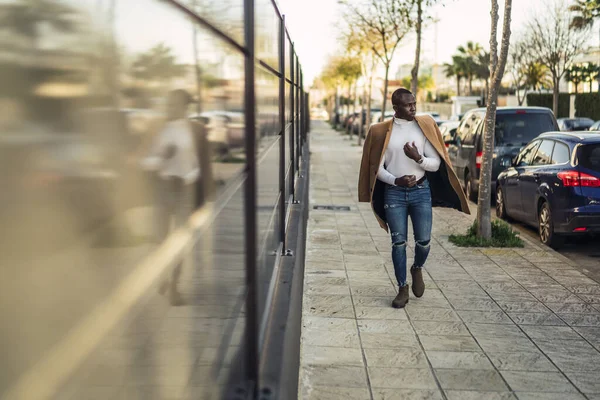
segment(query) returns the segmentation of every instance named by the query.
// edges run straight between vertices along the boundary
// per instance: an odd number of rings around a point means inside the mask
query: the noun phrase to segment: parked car
[[[600,131],[600,120],[598,121],[597,121],[587,130],[592,131]]]
[[[537,107],[500,107],[497,111],[495,131],[495,140],[493,160],[491,189],[495,190],[495,184],[498,174],[511,165],[511,160],[515,157],[522,147],[542,133],[557,130],[558,128],[556,120],[551,110],[547,108]],[[463,187],[467,195],[471,200],[476,201],[479,185],[479,176],[482,158],[482,137],[484,131],[486,108],[479,108],[467,112],[458,126],[456,139],[447,142],[449,156],[459,180],[463,183]]]
[[[387,111],[386,110],[385,115],[382,119],[381,115],[382,115],[380,111],[372,114],[372,119],[371,124],[382,122],[390,119],[394,117],[395,113],[392,109],[391,111]]]
[[[542,242],[553,247],[559,247],[565,236],[600,232],[600,135],[593,133],[585,133],[569,134],[554,132],[543,134],[531,142],[518,154],[511,167],[498,176],[496,191],[496,212],[499,218],[512,218],[537,227]]]
[[[449,143],[456,140],[456,136],[457,130],[460,124],[460,121],[447,121],[442,123],[439,127],[443,138],[445,143],[446,143],[446,147],[449,147]]]
[[[240,112],[227,111],[223,110],[216,110],[214,111],[206,111],[199,114],[193,114],[189,116],[190,119],[202,122],[207,129],[208,139],[211,143],[216,154],[223,155],[227,154],[230,149],[243,146],[245,139],[245,128],[244,114]]]
[[[431,116],[438,125],[438,126],[443,122],[441,118],[439,113],[435,112],[420,112],[415,115],[424,116],[422,115],[427,115]]]
[[[585,118],[561,118],[557,120],[560,131],[572,132],[573,131],[583,131],[588,130],[594,123],[593,119]]]

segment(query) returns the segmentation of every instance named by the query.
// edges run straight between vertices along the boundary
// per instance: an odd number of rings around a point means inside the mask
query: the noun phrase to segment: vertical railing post
[[[297,150],[295,148],[295,130],[296,132],[295,121],[296,117],[295,110],[295,74],[296,70],[295,55],[294,45],[292,42],[290,56],[290,80],[292,83],[290,90],[290,103],[291,121],[290,144],[290,158],[292,166],[290,177],[290,193],[294,201],[295,199],[295,176],[297,165],[295,154]]]
[[[245,118],[245,131],[246,179],[244,189],[245,243],[245,258],[247,294],[246,303],[246,322],[247,364],[246,372],[248,380],[253,384],[253,390],[257,393],[259,372],[259,348],[258,344],[259,326],[259,314],[257,264],[257,217],[256,212],[257,208],[256,147],[255,75],[255,0],[244,0],[244,29],[247,52],[245,60],[245,94],[244,98]]]
[[[286,250],[286,228],[285,224],[286,214],[286,203],[288,199],[284,197],[286,192],[285,183],[285,178],[287,167],[285,162],[286,142],[286,126],[285,103],[286,102],[285,93],[285,16],[282,16],[280,23],[279,48],[279,69],[280,73],[279,86],[279,119],[281,136],[280,139],[280,160],[279,181],[280,201],[279,220],[280,240],[283,244],[282,250]]]
[[[299,60],[296,55],[295,62],[296,67],[295,82],[296,84],[295,89],[296,107],[295,111],[296,129],[296,133],[295,140],[297,149],[296,154],[296,160],[297,172],[299,172],[300,158],[301,153],[302,149],[301,148],[299,139],[300,135],[300,95],[299,97],[300,89],[300,84],[299,86],[301,72],[299,66]]]

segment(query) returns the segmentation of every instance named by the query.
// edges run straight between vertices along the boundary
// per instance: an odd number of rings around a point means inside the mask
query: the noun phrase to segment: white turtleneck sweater
[[[395,117],[390,139],[377,175],[378,179],[390,185],[395,185],[396,178],[408,175],[414,175],[418,181],[425,175],[425,172],[434,172],[438,170],[440,166],[441,160],[440,156],[432,145],[426,138],[421,129],[415,120],[409,121],[397,118]],[[423,162],[419,164],[405,155],[404,150],[405,144],[414,142],[419,152],[423,157]]]

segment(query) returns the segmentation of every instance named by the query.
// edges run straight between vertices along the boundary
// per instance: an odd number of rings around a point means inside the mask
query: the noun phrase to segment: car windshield
[[[577,119],[572,121],[571,122],[570,126],[571,124],[572,129],[579,130],[585,130],[592,126],[594,122],[593,120],[581,119]]]
[[[495,134],[496,140],[496,145],[513,146],[523,146],[535,138],[542,133],[555,130],[555,126],[552,118],[549,113],[525,113],[505,114],[497,113]]]
[[[600,144],[593,144],[589,145],[581,146],[579,160],[581,166],[588,169],[598,172],[600,172]]]

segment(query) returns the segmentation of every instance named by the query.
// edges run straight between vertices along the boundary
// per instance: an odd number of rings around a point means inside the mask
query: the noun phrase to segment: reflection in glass
[[[58,398],[148,398],[167,394],[179,396],[191,391],[205,399],[217,394],[228,379],[229,366],[241,343],[243,327],[244,259],[243,186],[236,187],[216,208],[214,200],[243,168],[245,135],[243,112],[244,55],[190,20],[189,16],[161,1],[59,0],[13,0],[0,4],[0,183],[3,189],[0,199],[0,265],[3,275],[0,285],[3,363],[0,373],[0,396],[76,326],[83,326],[98,306],[110,304],[115,315],[126,314],[61,388]],[[145,272],[136,268],[141,261],[166,248],[175,231],[187,235],[188,216],[206,206],[220,213],[212,227],[204,229],[134,308],[124,310],[114,299],[133,275]],[[237,7],[227,7],[232,18],[242,10],[240,1]]]

